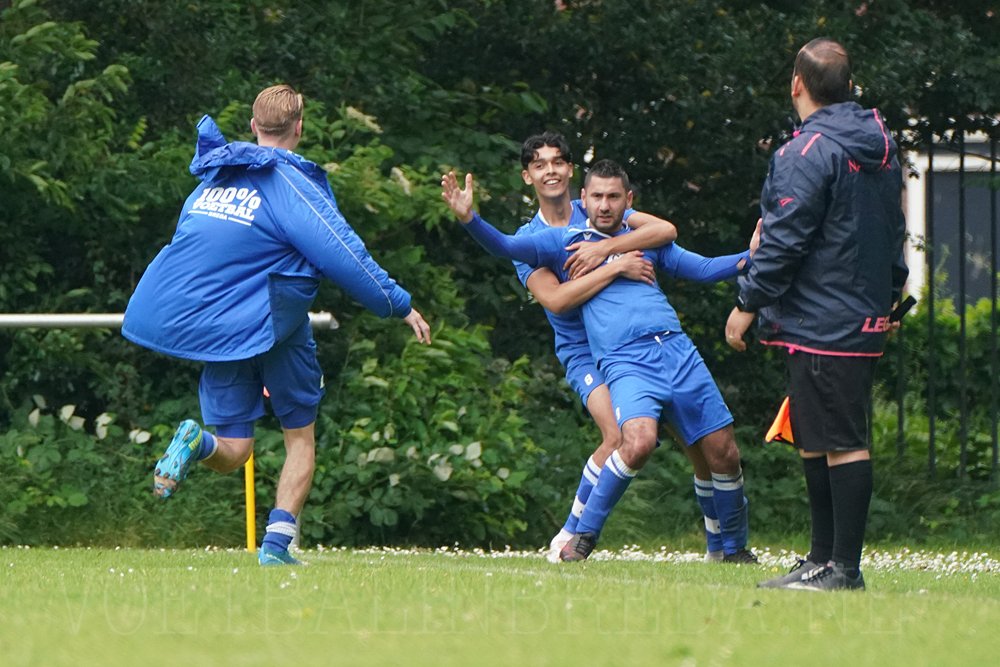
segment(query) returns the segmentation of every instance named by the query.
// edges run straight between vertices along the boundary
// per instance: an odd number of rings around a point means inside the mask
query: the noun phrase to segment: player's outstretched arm
[[[569,273],[570,279],[576,279],[601,265],[610,256],[636,250],[651,249],[660,247],[676,240],[678,235],[676,228],[671,222],[644,212],[635,211],[629,216],[627,221],[633,232],[594,242],[578,242],[566,247],[572,253],[564,267]]]
[[[613,262],[606,264],[578,279],[561,283],[551,270],[544,268],[534,271],[527,280],[526,285],[539,303],[551,312],[559,314],[583,304],[598,293],[619,276],[650,284],[655,283],[655,268],[650,260],[644,259],[641,251],[633,251],[623,255]]]
[[[431,344],[431,338],[430,327],[419,312],[415,309],[411,309],[410,313],[402,319],[411,327],[415,334],[417,339],[420,343],[427,344]]]

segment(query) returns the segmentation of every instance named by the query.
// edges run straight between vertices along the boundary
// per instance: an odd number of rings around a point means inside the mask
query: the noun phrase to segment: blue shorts
[[[572,389],[580,396],[585,408],[592,391],[605,382],[605,377],[602,371],[598,369],[590,356],[572,359],[567,366],[565,377]]]
[[[318,363],[310,323],[307,319],[295,332],[266,352],[246,360],[205,363],[199,387],[199,396],[204,424],[216,426],[218,435],[225,437],[252,437],[254,422],[265,414],[263,390],[267,387],[273,411],[284,429],[303,427],[315,422],[319,403],[324,393],[322,372]]]
[[[603,359],[601,365],[607,380],[617,421],[620,426],[630,419],[648,417],[659,421],[662,415],[687,445],[692,445],[703,437],[733,423],[733,418],[711,374],[691,340],[684,333],[672,333],[663,335],[643,337],[611,352]]]

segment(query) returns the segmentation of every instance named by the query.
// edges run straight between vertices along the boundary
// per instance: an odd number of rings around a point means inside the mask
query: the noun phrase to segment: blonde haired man
[[[203,422],[216,427],[213,435],[192,419],[182,422],[154,472],[154,493],[161,498],[171,497],[195,460],[221,473],[239,469],[252,452],[254,422],[264,415],[263,387],[269,392],[272,409],[285,433],[286,457],[259,557],[261,565],[298,564],[286,549],[296,530],[296,518],[310,489],[315,463],[315,419],[324,388],[308,316],[322,277],[331,280],[378,316],[403,318],[421,343],[430,343],[429,326],[410,304],[410,296],[377,264],[340,213],[323,169],[293,152],[301,139],[303,98],[286,84],[263,89],[254,102],[251,126],[258,143],[228,142],[208,115],[199,121],[196,153],[189,170],[202,181],[186,200],[173,239],[149,265],[129,302],[122,331],[127,339],[164,354],[205,363],[199,388]]]

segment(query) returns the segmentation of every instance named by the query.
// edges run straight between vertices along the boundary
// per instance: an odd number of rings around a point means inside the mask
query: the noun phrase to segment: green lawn
[[[867,665],[996,665],[996,628],[1000,626],[1000,564],[981,554],[942,555],[889,552],[872,554],[866,565],[867,592],[828,594],[757,590],[753,584],[782,569],[788,555],[763,553],[768,566],[736,567],[696,562],[697,555],[620,551],[580,565],[551,565],[535,554],[321,550],[305,552],[309,567],[262,569],[246,552],[221,550],[167,551],[27,548],[0,548],[0,663],[7,667],[26,665],[473,665],[832,665],[852,667]]]

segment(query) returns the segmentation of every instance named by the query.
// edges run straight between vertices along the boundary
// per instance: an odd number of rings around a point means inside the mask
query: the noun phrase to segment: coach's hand
[[[753,321],[756,314],[751,312],[744,312],[734,307],[727,321],[725,328],[725,335],[727,344],[734,349],[741,352],[747,349],[746,343],[744,342],[743,338]]]
[[[419,312],[415,309],[411,309],[410,313],[403,320],[410,325],[415,334],[418,341],[425,344],[431,344],[431,338],[430,327]]]

